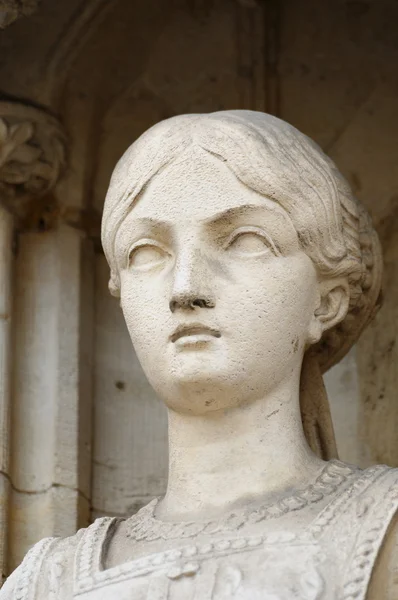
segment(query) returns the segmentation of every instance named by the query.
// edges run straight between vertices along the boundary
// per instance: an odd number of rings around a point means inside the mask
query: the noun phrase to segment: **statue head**
[[[160,122],[145,133],[128,149],[114,170],[104,208],[102,228],[103,247],[111,270],[110,291],[121,298],[121,305],[136,352],[146,374],[157,392],[173,409],[201,413],[231,406],[263,395],[293,373],[299,376],[304,355],[313,348],[323,372],[338,361],[354,343],[374,313],[380,290],[381,267],[378,241],[367,214],[332,161],[309,138],[285,122],[266,114],[249,111],[225,111],[201,115],[182,115]]]

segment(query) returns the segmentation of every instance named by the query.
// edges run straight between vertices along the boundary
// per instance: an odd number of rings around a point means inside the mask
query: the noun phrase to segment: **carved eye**
[[[144,243],[132,248],[129,253],[128,262],[129,266],[137,269],[144,270],[159,266],[166,260],[168,253],[159,246],[152,243],[143,244]]]
[[[247,230],[239,232],[235,232],[228,245],[228,249],[243,255],[257,256],[266,254],[271,251],[277,253],[272,241],[264,234],[258,230]]]

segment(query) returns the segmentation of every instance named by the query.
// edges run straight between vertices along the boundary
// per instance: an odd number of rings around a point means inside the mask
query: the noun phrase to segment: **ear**
[[[310,325],[308,345],[316,344],[321,338],[325,331],[332,328],[344,319],[348,311],[349,305],[349,285],[346,278],[331,278],[318,282],[318,301]]]

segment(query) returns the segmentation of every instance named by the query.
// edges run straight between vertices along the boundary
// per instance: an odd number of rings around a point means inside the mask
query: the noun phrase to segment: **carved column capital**
[[[37,8],[41,0],[0,0],[0,28],[5,28],[20,17],[27,16],[31,15]]]
[[[5,102],[0,102],[0,202],[20,221],[25,221],[33,211],[32,204],[38,203],[38,198],[46,197],[58,180],[65,167],[66,161],[66,136],[58,120],[43,110],[19,103]]]

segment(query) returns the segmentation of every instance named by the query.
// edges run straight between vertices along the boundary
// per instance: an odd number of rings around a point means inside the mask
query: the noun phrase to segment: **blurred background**
[[[267,111],[288,121],[314,139],[334,159],[372,215],[382,243],[385,263],[383,309],[351,353],[325,376],[341,459],[364,466],[381,462],[398,467],[398,350],[397,345],[398,311],[398,2],[389,0],[112,0],[0,0],[0,161],[0,561],[3,578],[14,569],[32,544],[48,535],[70,535],[99,515],[129,515],[165,489],[167,472],[167,427],[165,411],[144,377],[133,351],[118,303],[107,291],[108,268],[100,246],[100,218],[111,170],[125,149],[153,123],[176,114],[238,108]]]

